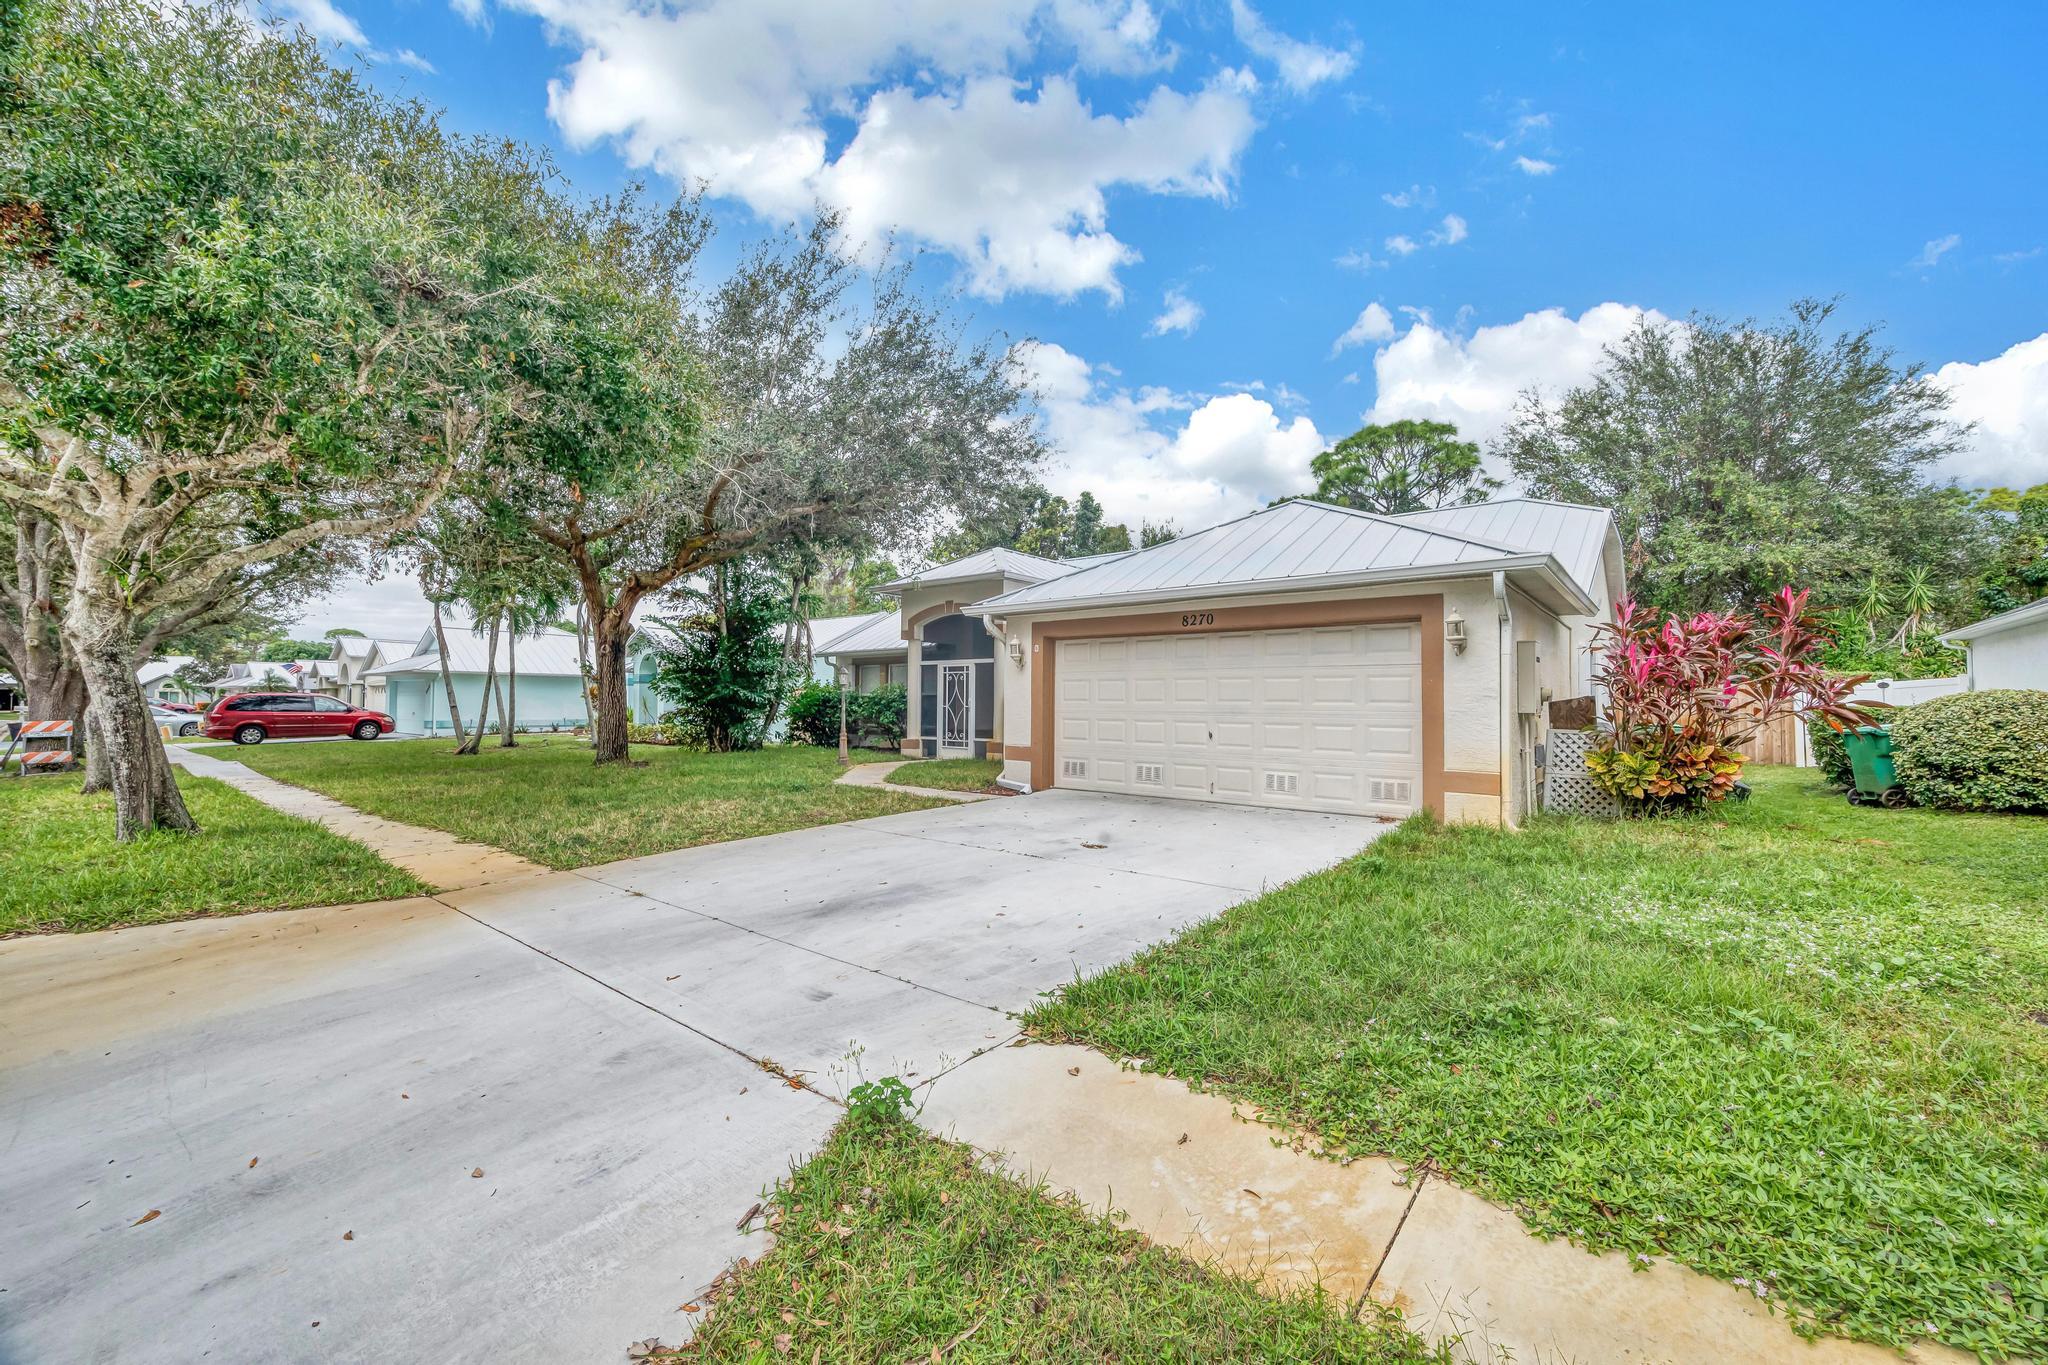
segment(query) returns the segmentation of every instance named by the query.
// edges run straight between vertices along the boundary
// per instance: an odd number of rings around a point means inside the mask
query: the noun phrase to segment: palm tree
[[[1905,616],[1898,632],[1893,641],[1894,646],[1902,646],[1921,633],[1923,619],[1933,612],[1934,592],[1929,571],[1922,565],[1908,571],[1901,603]]]
[[[1892,602],[1877,574],[1873,571],[1855,607],[1855,613],[1863,623],[1870,641],[1874,643],[1877,638],[1878,621],[1889,616],[1892,609]]]

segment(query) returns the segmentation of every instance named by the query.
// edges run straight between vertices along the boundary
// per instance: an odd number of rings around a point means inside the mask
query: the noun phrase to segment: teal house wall
[[[574,676],[538,675],[517,679],[516,724],[523,730],[569,730],[585,725],[585,711]],[[411,673],[390,675],[385,703],[400,734],[452,734],[446,698],[439,675]],[[465,727],[473,727],[480,713],[484,679],[479,674],[454,675],[455,694]],[[498,696],[504,696],[504,682],[500,677]],[[499,724],[493,705],[492,726]]]

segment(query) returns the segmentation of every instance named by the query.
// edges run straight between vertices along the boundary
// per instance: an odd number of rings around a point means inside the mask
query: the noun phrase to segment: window
[[[979,619],[955,613],[926,622],[921,631],[923,644],[922,659],[927,662],[994,658],[994,642]]]
[[[857,665],[855,691],[862,693],[874,692],[881,684],[884,665],[877,663],[865,663]]]
[[[351,708],[336,698],[325,696],[318,696],[313,699],[313,709],[318,712],[325,713],[345,713]]]
[[[269,704],[273,699],[266,694],[242,694],[229,698],[224,709],[230,711],[249,711],[270,709]]]
[[[274,696],[267,699],[267,704],[263,709],[275,712],[309,712],[314,709],[312,697],[300,695],[298,696]]]

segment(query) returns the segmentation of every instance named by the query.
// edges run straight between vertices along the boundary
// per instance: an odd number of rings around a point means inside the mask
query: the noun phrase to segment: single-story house
[[[517,658],[515,721],[521,730],[571,729],[588,723],[575,633],[551,627],[519,637],[515,647],[509,632],[500,631],[496,649],[497,697],[505,697],[505,674]],[[383,688],[383,707],[393,718],[398,734],[452,733],[435,632],[429,625],[411,645],[391,645],[403,655],[361,670],[360,677],[369,693]],[[479,715],[490,654],[488,629],[445,621],[449,674],[465,728],[473,728]],[[495,701],[491,725],[498,726]]]
[[[199,686],[181,679],[178,674],[196,661],[190,656],[168,656],[146,662],[136,672],[144,697],[153,703],[166,701],[193,704],[206,700],[206,691]]]
[[[19,709],[23,702],[23,694],[17,679],[5,672],[0,672],[0,711],[13,711]]]
[[[1534,807],[1549,699],[1590,694],[1593,632],[1625,589],[1622,548],[1609,510],[1529,499],[1502,500],[1387,517],[1309,500],[1288,501],[1158,546],[1069,564],[995,549],[884,585],[901,607],[832,639],[822,649],[863,687],[899,668],[910,694],[906,755],[1000,757],[1005,785],[1025,791],[1050,787],[1396,817],[1429,807],[1445,819],[1514,824]]]
[[[248,660],[231,662],[224,675],[205,684],[206,691],[215,697],[250,691],[296,691],[332,695],[336,689],[336,669],[330,659],[299,659],[287,661]]]
[[[1968,657],[1967,677],[1969,690],[2018,689],[2048,689],[2048,597],[1993,616],[1941,636],[1943,643],[1966,649]]]
[[[409,657],[415,653],[415,640],[377,640],[369,636],[336,636],[329,662],[332,667],[335,696],[349,704],[387,712],[384,680],[381,675],[373,679],[368,676],[374,669]]]

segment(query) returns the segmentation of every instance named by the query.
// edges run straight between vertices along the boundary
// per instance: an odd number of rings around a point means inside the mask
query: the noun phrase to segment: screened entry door
[[[972,756],[974,725],[971,664],[942,665],[938,670],[940,683],[938,753],[943,757]]]

